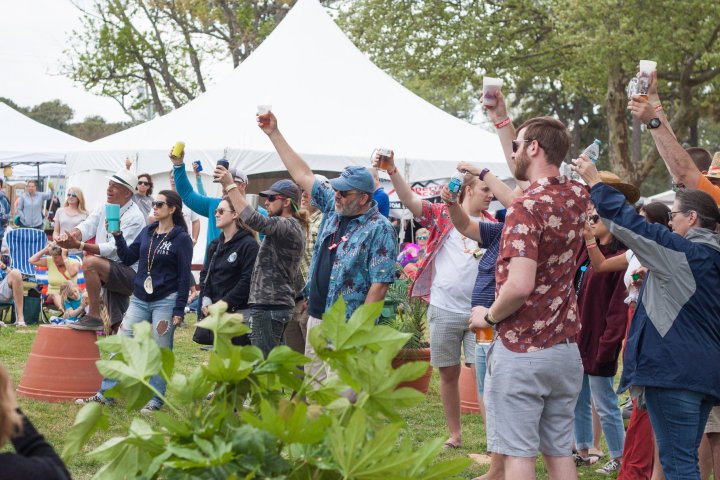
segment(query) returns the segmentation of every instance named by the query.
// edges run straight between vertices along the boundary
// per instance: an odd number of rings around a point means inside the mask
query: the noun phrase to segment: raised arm
[[[597,272],[606,273],[622,271],[626,270],[628,266],[628,263],[625,255],[617,255],[610,258],[606,258],[597,246],[596,240],[590,229],[588,224],[586,223],[583,233],[587,248],[589,258],[593,267]]]
[[[398,196],[403,205],[410,211],[415,218],[422,216],[422,201],[420,197],[412,191],[411,187],[405,180],[399,172],[394,163],[394,152],[390,151],[389,158],[387,162],[388,166],[388,173]],[[376,169],[380,157],[376,156],[373,162],[373,165]]]
[[[271,141],[277,152],[294,181],[305,191],[312,191],[313,184],[315,179],[314,175],[309,165],[291,148],[278,128],[277,119],[271,111],[266,114],[257,116],[258,125]]]
[[[497,200],[506,208],[510,206],[515,198],[518,196],[517,192],[509,187],[501,180],[489,171],[487,171],[482,176],[481,180],[484,181]],[[458,170],[480,177],[482,172],[480,168],[467,162],[460,162],[457,167]],[[527,184],[527,182],[517,182],[520,183]]]
[[[47,267],[47,260],[45,256],[49,250],[49,246],[44,247],[44,248],[37,252],[28,259],[28,261],[31,265],[39,267]]]
[[[447,185],[444,185],[441,192],[441,198],[448,206],[448,211],[452,222],[458,232],[463,235],[481,244],[480,226],[480,222],[472,220],[457,202],[453,202]]]
[[[492,107],[485,106],[484,108],[489,118],[495,126],[505,157],[506,161],[511,173],[515,172],[515,162],[513,158],[512,142],[516,137],[516,130],[510,118],[507,113],[506,103],[502,91],[498,90],[496,97],[497,101],[496,105]],[[529,186],[529,182],[522,181],[518,181],[518,185],[523,191]]]

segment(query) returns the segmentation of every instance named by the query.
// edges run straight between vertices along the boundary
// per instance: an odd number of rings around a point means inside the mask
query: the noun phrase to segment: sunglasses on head
[[[599,215],[598,214],[594,214],[589,217],[589,221],[592,223],[598,223],[600,219]]]
[[[233,210],[229,209],[220,208],[216,208],[215,210],[215,214],[218,215],[222,215],[227,212],[233,212]]]
[[[67,195],[67,197],[73,197],[77,198],[79,196],[76,193],[72,192],[68,192]]]
[[[151,205],[155,208],[161,208],[166,205],[167,205],[167,202],[163,201],[153,201]]]
[[[144,181],[138,181],[137,184],[140,185],[146,186],[150,186],[150,182]]]

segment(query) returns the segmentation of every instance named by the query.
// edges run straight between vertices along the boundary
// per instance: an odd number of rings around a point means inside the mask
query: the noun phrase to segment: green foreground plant
[[[155,394],[162,398],[169,412],[155,412],[156,426],[138,416],[127,427],[127,436],[112,438],[89,454],[104,463],[94,478],[209,478],[236,479],[242,478],[333,479],[449,479],[468,467],[469,459],[459,458],[437,462],[443,439],[434,439],[415,449],[403,432],[405,427],[397,409],[417,405],[425,396],[410,388],[396,388],[402,382],[420,377],[427,368],[426,362],[412,362],[393,370],[391,362],[410,336],[375,323],[383,304],[362,305],[346,323],[344,302],[341,298],[323,317],[322,324],[308,333],[318,357],[327,363],[333,373],[325,382],[303,376],[299,370],[309,359],[284,346],[274,348],[265,360],[260,350],[251,346],[232,346],[231,338],[249,332],[240,315],[228,314],[223,302],[210,307],[210,316],[198,324],[215,332],[215,343],[207,364],[196,367],[188,376],[173,371],[175,360],[172,351],[159,348],[153,341],[148,323],[136,324],[133,337],[110,336],[98,341],[101,352],[111,357],[97,362],[101,375],[119,381],[108,395],[125,399],[127,409],[138,410]],[[62,454],[65,459],[78,453],[98,428],[108,428],[106,406],[95,403],[84,406],[78,413]],[[150,377],[160,374],[168,383],[167,395],[162,395],[150,385]],[[205,399],[212,390],[212,400]]]

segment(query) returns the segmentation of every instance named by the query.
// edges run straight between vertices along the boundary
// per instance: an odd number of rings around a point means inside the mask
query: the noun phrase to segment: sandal
[[[576,453],[574,454],[573,455],[573,459],[577,467],[587,466],[591,465],[591,460],[590,456],[586,457],[582,457],[582,456]]]
[[[443,444],[443,448],[446,449],[457,449],[461,448],[461,445],[452,443],[452,442],[448,440]]]

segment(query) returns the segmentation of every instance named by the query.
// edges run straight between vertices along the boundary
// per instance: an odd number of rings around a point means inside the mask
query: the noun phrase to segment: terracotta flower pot
[[[429,362],[430,358],[430,348],[422,348],[420,349],[402,349],[392,362],[392,368],[397,368],[405,363],[416,361],[424,361]],[[401,383],[398,387],[409,387],[417,390],[424,394],[427,393],[432,376],[432,366],[428,365],[426,373],[422,376],[415,380]]]
[[[79,331],[63,326],[42,325],[38,329],[25,369],[16,392],[24,397],[50,402],[70,401],[91,396],[98,391],[102,378],[94,363],[100,358],[96,342],[96,333],[92,331]]]
[[[472,369],[462,364],[459,382],[459,384],[461,407],[461,412],[475,414],[480,413],[480,409],[478,403],[478,398],[476,378]]]

